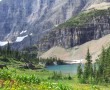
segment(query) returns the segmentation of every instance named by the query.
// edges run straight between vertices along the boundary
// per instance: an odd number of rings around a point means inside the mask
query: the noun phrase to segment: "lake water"
[[[60,72],[61,71],[63,73],[72,73],[76,74],[77,72],[77,70],[78,64],[74,64],[70,65],[61,65],[49,66],[48,65],[47,70],[56,71]]]

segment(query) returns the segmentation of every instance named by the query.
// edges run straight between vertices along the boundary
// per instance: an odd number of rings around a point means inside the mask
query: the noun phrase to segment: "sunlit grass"
[[[9,70],[7,69],[0,69],[0,90],[109,90],[110,86],[110,85],[104,84],[106,85],[100,85],[84,84],[80,84],[77,78],[77,75],[70,76],[72,77],[72,80],[64,79],[59,79],[55,80],[53,79],[49,79],[47,78],[53,74],[54,73],[46,70],[34,70],[28,69],[30,70],[23,69],[19,69],[9,68]],[[69,75],[65,75],[63,76],[67,76]]]

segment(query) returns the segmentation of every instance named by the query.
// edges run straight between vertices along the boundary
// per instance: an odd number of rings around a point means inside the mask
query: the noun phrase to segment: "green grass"
[[[71,74],[72,79],[70,80],[67,79],[68,75],[69,74],[63,74],[62,72],[62,77],[63,77],[62,79],[58,78],[59,79],[47,79],[53,75],[53,73],[54,72],[43,69],[37,69],[33,70],[29,69],[22,69],[18,68],[19,63],[20,64],[23,64],[23,62],[11,60],[13,62],[8,62],[8,68],[10,69],[6,70],[8,69],[0,69],[0,90],[32,90],[30,89],[34,90],[38,89],[39,90],[109,90],[110,86],[108,83],[108,85],[106,84],[99,85],[83,84],[79,83],[78,78],[77,80],[77,75],[73,75]],[[10,87],[10,80],[13,80],[14,82]],[[0,65],[2,63],[6,64],[6,62],[4,62],[0,61]],[[3,86],[1,85],[1,81],[3,81]],[[59,87],[56,89],[54,88]],[[40,81],[37,81],[38,80]],[[59,88],[61,89],[58,89]]]
[[[15,80],[15,84],[19,84],[21,86],[26,87],[29,83],[30,87],[32,88],[36,88],[37,87],[41,88],[41,87],[46,89],[43,90],[56,90],[54,89],[47,89],[52,85],[50,84],[54,85],[54,83],[56,84],[55,87],[57,86],[62,87],[64,86],[66,88],[66,86],[72,88],[72,89],[55,89],[58,90],[107,90],[107,89],[109,90],[110,86],[110,85],[104,84],[106,85],[97,85],[85,84],[81,84],[78,82],[77,75],[73,75],[72,78],[72,80],[64,79],[60,80],[62,79],[58,80],[60,79],[55,80],[49,79],[48,81],[48,77],[52,75],[53,72],[52,72],[45,70],[22,70],[11,68],[8,69],[10,70],[7,70],[8,73],[5,72],[7,71],[4,71],[4,77],[5,77],[4,79],[0,77],[0,80],[5,80],[4,84],[6,81],[9,82],[8,80]],[[35,78],[30,75],[35,75],[35,77],[37,77],[40,81],[41,82],[32,82],[34,81],[38,79],[34,79]],[[5,78],[9,75],[13,76],[12,77],[8,79],[9,78]],[[18,78],[17,77],[18,74],[21,78],[20,79]],[[13,88],[15,88],[15,86],[14,84]],[[8,89],[8,90],[12,90],[13,89]],[[31,81],[28,83],[27,81]],[[38,90],[42,90],[44,89],[40,89]],[[2,69],[4,70],[6,70],[7,69]],[[23,90],[22,89],[19,89],[19,90]],[[7,87],[10,88],[10,86]],[[68,75],[63,75],[66,76]],[[27,89],[23,89],[24,90],[25,90]],[[37,89],[32,89],[35,90]],[[15,74],[16,72],[16,76]],[[26,80],[27,80],[26,82],[25,80]],[[33,78],[33,81],[32,80]],[[14,89],[15,90],[17,89]]]
[[[110,10],[109,9],[107,10],[93,10],[89,12],[82,12],[80,13],[75,16],[74,16],[65,22],[66,23],[61,24],[57,27],[58,29],[68,27],[73,27],[80,26],[78,27],[83,26],[85,25],[85,24],[90,22],[93,18],[94,17],[101,16],[105,16],[109,14],[110,16]],[[108,12],[109,12],[109,13],[108,14]]]

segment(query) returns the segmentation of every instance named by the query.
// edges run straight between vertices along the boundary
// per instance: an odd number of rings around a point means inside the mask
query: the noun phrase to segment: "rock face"
[[[66,27],[58,29],[59,28],[52,30],[54,31],[49,32],[39,43],[39,48],[41,51],[45,51],[49,49],[54,46],[61,46],[65,48],[70,48],[76,46],[76,45],[80,45],[88,41],[98,39],[108,34],[110,34],[110,10],[108,10],[108,16],[107,14],[105,15],[100,15],[96,17],[92,17],[92,19],[87,23],[82,26],[72,27]]]
[[[104,1],[109,2],[110,0],[3,0],[1,1],[0,2],[0,41],[5,41],[7,40],[14,43],[16,42],[17,37],[23,37],[27,35],[31,35],[33,40],[33,43],[36,43],[39,38],[43,37],[44,34],[48,31],[60,24],[64,22],[70,18],[72,16],[76,14],[85,9],[94,3],[100,3]],[[22,42],[22,43],[25,47],[25,42],[28,42],[30,38],[26,37],[24,42]],[[76,45],[78,43],[77,41]],[[70,33],[69,31],[68,33]],[[65,35],[64,37],[66,37]],[[21,45],[21,41],[20,44]]]
[[[39,34],[43,33],[49,30],[54,26],[59,24],[62,23],[67,20],[72,16],[80,11],[81,11],[85,4],[85,1],[83,0],[2,0],[0,3],[0,34],[1,32],[0,38],[1,42],[3,40],[8,40],[14,42],[18,36],[22,36],[24,35],[33,33],[33,35],[37,38]],[[20,34],[23,30],[24,31],[27,30],[27,32]]]

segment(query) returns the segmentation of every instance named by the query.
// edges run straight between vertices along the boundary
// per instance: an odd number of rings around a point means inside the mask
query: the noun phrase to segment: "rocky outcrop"
[[[54,46],[61,46],[65,48],[69,48],[73,47],[77,45],[80,45],[88,41],[98,39],[108,34],[110,34],[110,12],[108,9],[108,16],[107,14],[105,15],[100,15],[96,17],[92,17],[92,19],[88,22],[85,24],[81,26],[73,27],[75,26],[71,27],[66,27],[58,29],[59,28],[52,30],[54,31],[49,32],[39,43],[39,50],[41,51],[45,51],[49,49]]]

